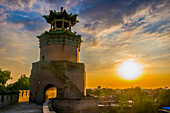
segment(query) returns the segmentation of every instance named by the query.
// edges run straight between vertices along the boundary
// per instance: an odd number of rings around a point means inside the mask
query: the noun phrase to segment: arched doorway
[[[50,98],[56,98],[57,96],[57,88],[52,84],[48,84],[44,89],[44,102],[48,101]]]

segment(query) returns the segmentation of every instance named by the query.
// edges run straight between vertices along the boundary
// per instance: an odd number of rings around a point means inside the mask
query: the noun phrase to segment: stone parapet
[[[83,97],[81,98],[66,98],[62,99],[60,98],[56,98],[52,100],[52,106],[57,113],[98,113],[98,99],[93,97]]]
[[[70,71],[74,71],[83,70],[85,69],[84,63],[80,63],[68,61],[50,61],[50,65],[56,69],[56,70],[60,70],[65,69]]]
[[[18,102],[19,92],[17,91],[0,91],[0,108],[6,107],[10,105]]]
[[[48,107],[51,105],[51,100],[48,101],[44,103],[43,104],[43,113],[54,113],[56,112],[49,110],[52,108]]]
[[[36,37],[39,38],[39,43],[40,41],[39,46],[41,47],[45,45],[56,44],[62,44],[63,46],[65,45],[69,45],[77,47],[80,47],[81,41],[82,43],[81,36],[82,35],[77,35],[71,32],[65,31],[55,31],[51,32],[46,32],[39,36]]]

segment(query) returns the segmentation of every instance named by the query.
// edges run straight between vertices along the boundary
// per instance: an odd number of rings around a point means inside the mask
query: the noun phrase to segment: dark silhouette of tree
[[[2,71],[2,69],[0,68],[0,90],[5,88],[5,86],[6,82],[10,79],[12,79],[11,75],[10,77],[11,73],[9,70],[7,70]]]
[[[29,90],[30,84],[29,79],[31,78],[27,77],[24,73],[23,75],[21,75],[17,82],[14,83],[7,86],[7,89],[12,90]]]

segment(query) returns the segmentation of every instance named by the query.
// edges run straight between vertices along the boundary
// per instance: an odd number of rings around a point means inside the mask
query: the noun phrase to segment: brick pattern
[[[66,61],[50,61],[50,65],[53,67],[58,71],[63,70],[61,69],[66,69],[71,71],[75,70],[73,71],[82,70],[84,69],[84,64],[83,63],[79,63]]]

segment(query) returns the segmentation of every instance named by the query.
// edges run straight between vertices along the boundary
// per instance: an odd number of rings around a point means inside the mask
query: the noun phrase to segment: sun
[[[120,64],[117,70],[119,75],[124,79],[131,80],[133,80],[137,78],[142,74],[143,70],[141,69],[143,69],[143,65],[137,62],[136,63],[134,59],[130,59],[125,61],[121,64]]]

